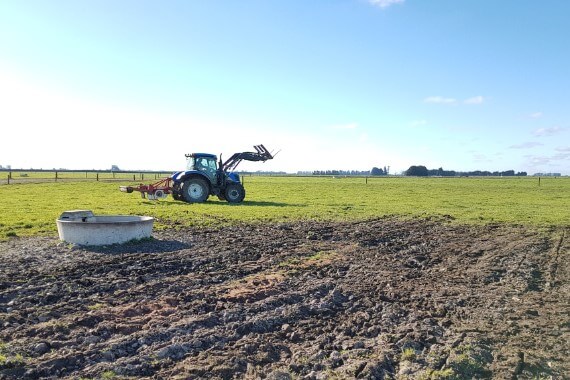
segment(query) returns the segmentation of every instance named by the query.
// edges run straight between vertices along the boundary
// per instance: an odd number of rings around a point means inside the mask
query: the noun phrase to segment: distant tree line
[[[312,171],[312,175],[330,175],[355,176],[370,175],[370,171],[347,170],[346,170],[314,170],[316,171]]]
[[[389,168],[385,167],[383,168],[373,167],[370,171],[348,170],[316,170],[312,172],[312,175],[332,175],[353,176],[379,176],[388,174]]]
[[[264,171],[261,170],[253,172],[249,171],[238,171],[237,173],[241,175],[254,175],[252,174],[259,175],[270,175],[268,176],[275,175],[284,175],[288,174],[284,171]]]
[[[482,171],[478,170],[474,171],[464,171],[444,170],[443,168],[435,169],[428,169],[422,165],[417,166],[410,166],[408,170],[406,170],[404,174],[407,176],[440,176],[444,177],[467,176],[501,176],[505,177],[514,176],[527,176],[527,172],[515,172],[514,170],[500,171],[496,171],[492,172],[488,171]]]

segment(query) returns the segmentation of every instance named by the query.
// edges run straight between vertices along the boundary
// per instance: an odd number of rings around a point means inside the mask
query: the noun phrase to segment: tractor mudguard
[[[234,172],[230,172],[232,173],[228,173],[227,176],[229,180],[236,183],[240,183],[240,178],[238,174]]]
[[[206,180],[209,185],[211,182],[207,175],[200,171],[194,170],[190,170],[188,171],[182,171],[174,173],[171,177],[175,184],[179,184],[183,182],[188,178],[191,176],[197,175]]]

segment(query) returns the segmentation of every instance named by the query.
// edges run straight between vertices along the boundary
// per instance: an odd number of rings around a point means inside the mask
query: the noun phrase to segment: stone
[[[275,371],[271,373],[267,376],[267,378],[269,380],[292,380],[292,376],[288,372],[282,371]]]
[[[38,343],[34,348],[34,352],[39,355],[42,355],[50,351],[50,347],[47,343],[43,342],[40,343]]]
[[[92,335],[85,337],[84,342],[84,343],[89,345],[92,344],[98,343],[100,340],[100,338],[96,336]]]

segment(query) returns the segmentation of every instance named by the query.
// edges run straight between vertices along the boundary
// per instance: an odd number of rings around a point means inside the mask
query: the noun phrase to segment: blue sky
[[[570,49],[568,45],[570,2],[563,0],[538,1],[522,0],[443,0],[187,1],[37,1],[0,1],[0,125],[1,131],[0,165],[28,168],[106,169],[115,164],[124,169],[177,169],[184,166],[184,154],[196,151],[229,154],[263,143],[272,150],[282,150],[273,162],[244,164],[240,169],[285,171],[337,169],[369,170],[372,166],[390,166],[392,174],[414,165],[457,170],[505,170],[570,173]]]

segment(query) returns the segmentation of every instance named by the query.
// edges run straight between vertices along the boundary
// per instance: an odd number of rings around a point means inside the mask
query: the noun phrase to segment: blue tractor
[[[262,145],[255,145],[255,152],[243,152],[233,154],[225,163],[215,155],[206,153],[198,153],[186,154],[187,162],[186,170],[177,172],[170,177],[150,185],[141,185],[137,187],[121,186],[119,190],[129,193],[136,191],[141,192],[143,198],[154,199],[159,199],[171,194],[175,200],[181,200],[191,203],[198,203],[205,202],[211,194],[230,203],[241,203],[245,197],[245,190],[238,174],[234,171],[241,161],[260,161],[264,162],[275,157]]]

